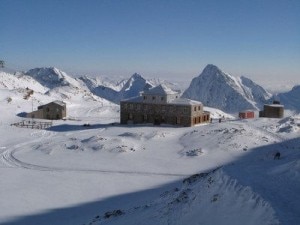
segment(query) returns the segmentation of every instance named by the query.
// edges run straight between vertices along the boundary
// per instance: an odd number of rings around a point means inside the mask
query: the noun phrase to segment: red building
[[[254,111],[242,111],[244,112],[239,112],[239,118],[241,119],[245,119],[254,118]]]

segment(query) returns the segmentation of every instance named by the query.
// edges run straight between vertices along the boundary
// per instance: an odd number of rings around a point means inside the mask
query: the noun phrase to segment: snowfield
[[[4,81],[0,90],[0,102],[3,107],[0,119],[0,179],[0,225],[76,225],[125,224],[148,225],[152,224],[191,225],[197,224],[210,225],[222,224],[271,225],[300,225],[300,114],[291,112],[282,119],[257,118],[246,120],[237,120],[234,116],[212,108],[204,107],[211,112],[213,123],[186,128],[165,125],[155,126],[149,124],[124,126],[119,124],[119,106],[74,85],[68,78],[64,79],[64,86],[45,90],[29,78],[33,92],[27,99],[28,90],[24,84],[20,86],[16,80],[11,81],[6,75],[2,74]],[[53,126],[45,130],[39,130],[15,127],[10,124],[26,119],[20,116],[41,104],[60,99],[67,102],[68,119],[53,121]],[[280,159],[273,159],[277,152],[281,153]],[[220,124],[217,119],[224,118]],[[67,86],[66,81],[73,84]]]
[[[281,120],[274,119],[234,120],[188,128],[145,126],[122,126],[101,121],[101,116],[97,122],[96,116],[85,118],[83,114],[80,121],[57,121],[53,127],[47,130],[35,130],[14,127],[4,124],[0,125],[2,139],[0,148],[1,156],[1,205],[0,218],[1,224],[200,224],[247,224],[298,224],[300,220],[299,201],[299,190],[300,151],[299,128],[292,117]],[[280,160],[273,160],[276,151],[280,151],[282,155]],[[90,127],[83,127],[84,121],[89,121]],[[293,127],[282,131],[282,126]],[[105,214],[112,212],[112,217]]]

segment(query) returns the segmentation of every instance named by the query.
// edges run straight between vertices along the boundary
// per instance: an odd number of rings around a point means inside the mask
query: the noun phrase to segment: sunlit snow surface
[[[78,225],[87,224],[202,224],[206,225],[223,224],[280,224],[293,225],[300,224],[300,126],[300,115],[291,112],[282,119],[257,118],[250,120],[237,120],[232,116],[211,108],[205,108],[213,114],[213,123],[187,128],[183,128],[164,125],[154,126],[150,124],[134,126],[119,125],[119,106],[84,91],[67,86],[57,89],[51,89],[47,95],[43,93],[44,89],[33,81],[29,81],[35,91],[28,101],[23,98],[26,87],[12,88],[0,87],[0,101],[3,108],[0,121],[0,179],[0,224]],[[68,120],[55,121],[52,127],[46,130],[38,130],[14,127],[9,124],[25,119],[16,115],[58,98],[67,102]],[[274,155],[278,150],[281,154],[280,160],[274,160]],[[220,124],[217,119],[224,116],[224,119]]]

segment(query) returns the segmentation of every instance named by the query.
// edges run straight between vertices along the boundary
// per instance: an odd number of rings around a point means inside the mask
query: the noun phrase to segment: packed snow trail
[[[77,172],[98,173],[119,174],[129,174],[133,175],[150,176],[164,176],[183,177],[188,176],[188,174],[183,174],[161,173],[148,172],[130,171],[121,171],[90,169],[71,168],[55,167],[50,167],[31,164],[18,160],[14,155],[14,154],[17,150],[16,149],[12,151],[8,150],[1,153],[1,160],[7,165],[13,167],[28,169],[43,171],[64,172]]]

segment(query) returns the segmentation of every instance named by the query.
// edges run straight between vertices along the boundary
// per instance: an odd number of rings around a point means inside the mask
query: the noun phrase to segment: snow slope
[[[284,93],[280,93],[276,95],[275,94],[275,98],[279,99],[281,103],[282,104],[288,109],[298,111],[296,112],[300,112],[300,85],[297,85],[293,87],[292,90],[289,91]]]
[[[68,75],[64,72],[54,67],[47,68],[43,67],[45,68],[38,68],[32,69],[26,72],[25,74],[32,77],[42,85],[50,89],[57,87],[64,86],[68,86],[79,87],[80,85],[78,81]]]
[[[225,121],[184,128],[169,126],[119,125],[119,106],[94,95],[86,89],[80,81],[76,89],[75,84],[53,86],[44,93],[36,91],[27,99],[23,99],[27,86],[19,87],[19,79],[15,79],[14,87],[0,87],[0,102],[3,108],[0,119],[0,179],[0,225],[7,225],[46,225],[61,224],[65,225],[84,224],[202,224],[206,225],[219,224],[269,224],[296,225],[300,223],[300,140],[299,136],[300,114],[295,114],[282,119],[259,118],[250,120],[237,120],[222,111],[206,107],[205,110],[211,111],[214,118],[225,117]],[[38,130],[14,127],[9,124],[23,120],[17,114],[31,109],[32,105],[36,106],[57,99],[66,101],[69,119],[53,121],[53,126],[46,130]],[[280,160],[274,160],[274,155],[279,150],[281,154]],[[33,89],[41,85],[33,81]]]
[[[97,78],[95,79],[86,77],[81,77],[80,80],[82,80],[93,94],[112,102],[119,104],[120,100],[129,98],[139,96],[141,92],[158,85],[163,84],[175,90],[181,89],[177,85],[167,81],[159,79],[147,79],[143,78],[140,74],[135,73],[127,80],[123,79],[120,81],[114,81],[102,78]]]
[[[140,75],[136,73],[134,73],[127,81],[123,80],[119,81],[121,82],[115,82],[106,80],[103,82],[102,80],[98,79],[93,79],[85,77],[80,78],[86,85],[92,93],[100,97],[108,100],[117,104],[119,104],[120,100],[136,96],[139,96],[141,91],[147,90],[148,89],[152,87],[154,87]]]
[[[32,77],[25,75],[21,73],[15,75],[8,73],[0,71],[0,88],[3,89],[13,90],[16,89],[24,89],[28,88],[37,92],[45,93],[48,89],[42,85],[34,79]]]
[[[232,76],[222,71],[217,67],[213,65],[209,64],[204,69],[200,75],[192,80],[188,89],[183,93],[183,97],[192,99],[200,101],[206,106],[217,108],[229,113],[235,113],[242,110],[253,109],[257,109],[270,98],[271,95],[262,88],[249,79],[244,77],[238,78]]]

